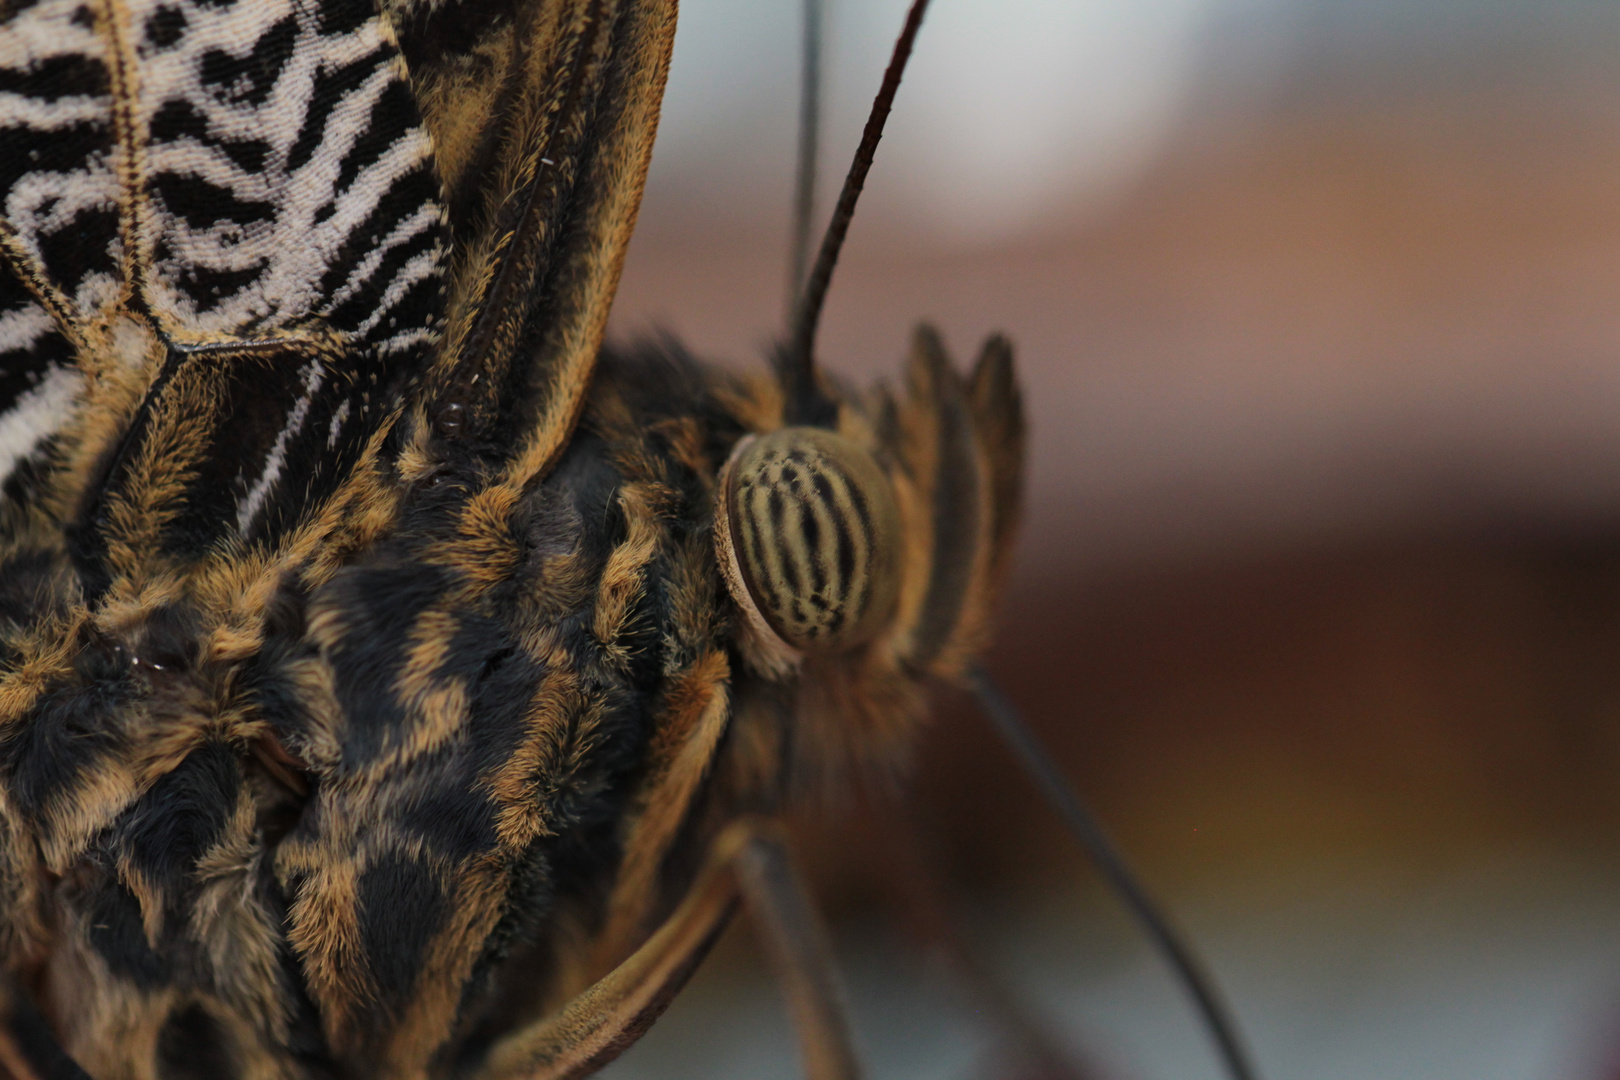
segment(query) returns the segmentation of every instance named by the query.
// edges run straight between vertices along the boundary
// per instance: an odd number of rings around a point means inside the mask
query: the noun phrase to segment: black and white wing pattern
[[[81,310],[102,311],[114,304],[118,290],[117,199],[110,93],[102,46],[90,18],[78,17],[72,5],[61,5],[59,10],[16,11],[0,33],[0,189],[5,191],[4,236],[8,265],[22,260],[37,277],[56,279],[57,287],[43,294],[30,290],[16,271],[0,270],[0,481],[15,489],[32,458],[72,412],[82,389],[64,294]]]
[[[81,534],[102,533],[113,511],[141,521],[141,542],[192,554],[223,538],[260,539],[288,529],[336,484],[403,389],[426,365],[442,325],[450,241],[429,141],[389,23],[365,0],[240,0],[41,0],[14,10],[0,29],[0,216],[5,262],[0,321],[0,469],[13,471],[57,431],[72,423],[90,490],[79,505]],[[88,562],[105,554],[88,541]]]
[[[0,1037],[59,1045],[93,1076],[418,1077],[451,1075],[495,1037],[492,972],[518,939],[568,933],[550,878],[592,892],[575,854],[605,875],[660,665],[653,611],[686,610],[653,586],[669,492],[634,451],[634,482],[594,429],[574,439],[647,169],[674,34],[675,0],[0,0]],[[37,993],[48,1022],[21,1007]]]
[[[0,411],[0,502],[22,502],[36,461],[52,433],[62,425],[82,390],[82,380],[74,364],[71,345],[46,309],[12,275],[0,274]]]

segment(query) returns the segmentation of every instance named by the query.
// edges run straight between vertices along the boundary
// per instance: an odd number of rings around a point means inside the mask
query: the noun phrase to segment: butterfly
[[[675,4],[654,0],[85,0],[7,4],[0,46],[0,887],[6,1025],[0,1060],[16,1076],[575,1076],[610,1058],[653,1018],[744,895],[790,953],[807,939],[773,815],[823,777],[895,768],[923,715],[927,681],[961,673],[980,647],[1017,518],[1023,428],[1008,346],[996,338],[965,377],[923,331],[901,392],[854,390],[815,372],[806,341],[773,372],[731,375],[666,345],[604,350],[602,332],[647,169],[674,30]],[[803,1000],[824,1009],[811,955]]]
[[[673,342],[604,346],[603,330],[646,176],[676,21],[670,0],[37,0],[0,7],[0,932],[0,1071],[19,1077],[559,1077],[586,1075],[634,1042],[679,989],[733,913],[745,907],[776,960],[815,1079],[858,1075],[830,963],[776,818],[810,790],[901,769],[937,680],[972,684],[1203,999],[1229,1057],[1235,1046],[1193,963],[975,666],[1017,529],[1025,429],[1009,345],[993,336],[964,374],[929,330],[918,331],[902,388],[855,389],[817,370],[814,341],[820,306],[927,0],[914,3],[824,241],[773,364],[746,376],[702,362]]]

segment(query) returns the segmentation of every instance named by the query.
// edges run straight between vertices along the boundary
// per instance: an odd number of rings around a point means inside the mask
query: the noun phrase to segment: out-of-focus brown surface
[[[1523,543],[1444,537],[1303,552],[1192,569],[1148,571],[1053,592],[1027,581],[1008,607],[1018,621],[994,654],[993,668],[1031,710],[1054,752],[1159,874],[1210,877],[1272,872],[1287,862],[1347,855],[1444,861],[1512,845],[1617,843],[1620,831],[1620,546],[1611,540]],[[1048,821],[976,719],[955,707],[926,750],[921,796],[986,876],[1000,878],[1038,861],[1022,848],[1036,829],[1011,823]],[[994,823],[973,808],[993,808]]]

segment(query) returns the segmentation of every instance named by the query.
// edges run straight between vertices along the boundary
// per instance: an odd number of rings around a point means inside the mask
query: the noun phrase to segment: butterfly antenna
[[[787,320],[791,324],[804,283],[810,252],[810,237],[814,207],[819,154],[823,25],[823,0],[804,0],[802,7],[802,43],[800,100],[796,174],[792,222],[793,228],[787,287]]]
[[[1231,1080],[1258,1080],[1259,1075],[1231,1010],[1201,958],[1143,886],[1100,821],[1083,802],[1012,705],[982,668],[974,667],[967,674],[967,683],[1001,736],[1079,841],[1188,990],[1214,1042]]]
[[[929,0],[913,0],[864,128],[863,134],[838,198],[815,261],[794,310],[791,332],[784,360],[784,373],[791,420],[801,421],[814,413],[815,388],[813,352],[815,336],[831,278],[888,116]]]

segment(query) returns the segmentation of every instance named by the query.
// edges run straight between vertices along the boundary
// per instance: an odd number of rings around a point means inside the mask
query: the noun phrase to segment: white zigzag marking
[[[31,351],[46,334],[55,329],[55,324],[49,313],[36,303],[31,301],[24,307],[7,311],[0,315],[0,352],[21,351]]]
[[[435,276],[440,271],[435,252],[429,251],[418,255],[409,260],[401,267],[381,299],[375,312],[361,324],[360,333],[369,334],[389,313],[402,296],[419,281]],[[437,336],[437,330],[429,327],[409,329],[384,339],[377,347],[384,353],[396,351],[404,346],[406,339],[413,341],[429,340]]]
[[[335,307],[345,302],[359,290],[374,286],[370,279],[378,267],[392,249],[415,238],[425,231],[431,230],[438,223],[439,213],[435,206],[424,206],[397,224],[394,229],[357,263],[347,282],[331,295],[330,306]],[[425,254],[437,259],[441,253],[436,247]],[[397,294],[383,305],[388,306],[399,298]],[[360,332],[364,336],[371,327],[368,323]]]
[[[67,170],[37,170],[23,174],[4,195],[3,214],[24,251],[43,267],[41,238],[71,228],[81,228],[75,217],[85,210],[111,210],[117,207],[120,189],[109,154],[97,152]],[[65,57],[80,57],[89,65],[104,65],[106,47],[91,27],[75,21],[82,6],[79,0],[44,0],[0,26],[0,66],[25,80],[44,62]],[[13,152],[23,153],[27,138],[48,139],[51,133],[89,125],[103,125],[110,141],[111,100],[108,95],[69,95],[53,100],[10,91],[0,94],[0,128],[22,142]],[[92,316],[116,297],[116,286],[109,288],[106,274],[90,272],[79,280],[54,282],[78,308],[77,316]],[[109,255],[116,260],[119,249],[116,235],[108,235]]]
[[[349,418],[351,411],[351,404],[349,400],[344,400],[332,417],[326,442],[326,447],[329,451],[335,448],[342,431],[343,426]]]
[[[36,131],[63,130],[86,122],[107,122],[110,103],[108,97],[83,95],[65,96],[52,102],[47,102],[13,92],[0,92],[0,127],[24,127]]]
[[[160,226],[175,257],[157,272],[167,306],[196,332],[209,335],[255,322],[268,329],[286,325],[332,309],[361,286],[376,262],[349,272],[349,285],[337,295],[322,295],[321,279],[340,257],[353,229],[365,221],[398,179],[428,162],[432,146],[419,126],[400,131],[385,152],[340,193],[334,189],[346,155],[371,128],[371,111],[380,96],[403,77],[397,63],[381,51],[388,42],[374,19],[352,32],[331,38],[318,35],[313,13],[282,0],[221,10],[187,4],[188,29],[178,48],[151,56],[147,84],[164,89],[160,97],[143,104],[149,117],[174,98],[182,98],[207,120],[209,138],[262,140],[271,148],[265,171],[248,175],[219,150],[188,139],[152,147],[151,170],[192,174],[241,198],[272,205],[272,218],[253,222],[218,221],[206,229],[192,230],[179,214],[164,214]],[[262,105],[224,101],[201,83],[198,64],[210,48],[241,56],[289,14],[298,20],[297,41]],[[178,284],[189,266],[236,272],[259,270],[252,283],[204,313]],[[378,69],[336,103],[313,101],[318,74],[377,54]],[[303,166],[289,174],[287,159],[314,108],[327,108],[320,145]],[[443,212],[435,204],[407,219],[418,226],[390,241],[394,244],[438,223]],[[315,212],[335,202],[330,218],[316,224]],[[404,292],[382,287],[397,299]],[[435,254],[442,274],[443,251]]]
[[[102,58],[104,52],[101,41],[92,29],[75,22],[75,15],[82,5],[81,0],[44,0],[0,27],[0,67],[22,71],[33,67],[42,61],[62,56],[80,55]]]
[[[70,414],[84,380],[77,371],[53,365],[48,374],[40,383],[19,397],[6,412],[0,414],[0,483],[9,478],[17,465],[35,451],[41,441],[58,429]],[[5,333],[4,328],[12,312],[0,319],[0,334]]]
[[[287,443],[302,428],[312,402],[323,381],[323,373],[318,361],[310,360],[305,369],[305,388],[270,450],[258,479],[238,504],[237,524],[239,533],[245,534],[263,506],[272,487],[279,481],[284,464]]]

